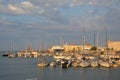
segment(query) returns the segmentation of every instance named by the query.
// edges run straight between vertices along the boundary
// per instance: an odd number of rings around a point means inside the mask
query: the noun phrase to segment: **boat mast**
[[[96,43],[96,47],[97,55],[98,57],[98,43],[99,33],[97,31]]]
[[[96,45],[96,34],[94,30],[94,48]]]
[[[10,54],[14,53],[13,52],[13,41],[11,39],[11,47]]]
[[[107,31],[107,27],[105,27],[105,33],[106,39],[105,37],[106,41],[106,51],[108,55],[108,42]]]
[[[83,55],[85,51],[85,27],[83,25],[83,33],[82,37],[83,41],[82,40],[83,48]]]
[[[44,51],[44,36],[45,35],[41,34],[41,51]]]
[[[62,47],[63,46],[63,42],[62,35],[60,35],[60,46]]]

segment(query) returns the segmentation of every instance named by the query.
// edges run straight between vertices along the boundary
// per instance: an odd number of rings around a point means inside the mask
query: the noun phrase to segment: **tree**
[[[93,48],[92,46],[90,50],[97,50],[97,47],[94,46]]]

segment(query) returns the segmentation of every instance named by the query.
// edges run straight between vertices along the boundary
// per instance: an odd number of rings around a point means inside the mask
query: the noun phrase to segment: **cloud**
[[[13,3],[15,4],[10,3],[9,4],[7,0],[6,1],[2,1],[0,4],[0,29],[0,35],[4,34],[5,35],[15,37],[18,39],[26,39],[28,38],[33,39],[38,39],[39,36],[40,38],[40,34],[56,35],[59,34],[63,33],[64,34],[70,39],[72,35],[72,38],[77,35],[79,35],[81,36],[83,26],[85,26],[86,30],[86,32],[90,33],[94,31],[96,31],[103,32],[105,27],[109,28],[108,29],[108,31],[113,32],[114,30],[114,34],[112,34],[114,37],[115,38],[116,33],[119,33],[120,27],[120,14],[120,0],[20,0]],[[78,36],[75,38],[77,39],[78,39]]]
[[[33,8],[34,6],[32,3],[28,2],[22,2],[21,5],[22,3],[23,7],[28,8]]]
[[[24,14],[25,12],[23,9],[10,4],[9,6],[8,4],[8,9],[12,12],[14,13],[12,14]]]
[[[22,2],[14,4],[9,3],[8,5],[0,5],[1,6],[0,9],[0,13],[3,13],[11,15],[27,15],[40,14],[44,12],[44,11],[39,5],[39,7],[35,5],[30,2],[25,1],[23,2]]]

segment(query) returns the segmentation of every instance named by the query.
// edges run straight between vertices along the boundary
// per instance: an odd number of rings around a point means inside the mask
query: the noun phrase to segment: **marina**
[[[19,50],[16,54],[12,54],[12,55],[7,53],[5,56],[5,53],[4,55],[3,53],[1,57],[14,58],[34,58],[38,60],[38,63],[35,65],[38,65],[40,67],[50,66],[54,67],[57,66],[61,66],[62,68],[77,67],[84,67],[82,68],[91,67],[104,67],[108,68],[115,67],[120,67],[120,55],[117,55],[117,58],[115,53],[114,55],[112,54],[110,54],[106,56],[106,54],[100,55],[98,56],[89,54],[72,53],[50,53],[48,52],[44,53],[34,52],[35,54],[29,52],[29,53],[24,52],[26,53],[21,52],[23,53],[19,53]],[[51,58],[52,60],[48,62],[46,59],[47,58]],[[22,55],[23,56],[18,56],[18,55]],[[7,56],[6,56],[7,54],[9,55]]]
[[[112,67],[110,68],[98,67],[86,67],[88,68],[77,67],[61,68],[61,67],[57,65],[56,67],[49,67],[51,66],[43,67],[39,67],[37,66],[38,60],[37,58],[12,58],[2,57],[2,54],[0,57],[0,71],[3,73],[0,73],[0,80],[113,80],[113,79],[115,80],[119,80],[120,78],[119,73],[120,75],[120,67],[114,67],[116,68]],[[54,58],[46,56],[45,60],[49,62],[49,63],[54,60],[52,59]]]

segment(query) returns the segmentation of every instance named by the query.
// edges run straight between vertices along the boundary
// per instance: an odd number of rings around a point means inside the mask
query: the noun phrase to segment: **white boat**
[[[60,55],[58,56],[54,55],[56,56],[52,56],[56,59],[65,59],[65,56]]]
[[[79,67],[79,64],[76,60],[74,63],[73,61],[71,65],[74,67]]]
[[[55,62],[51,62],[50,65],[51,67],[55,67],[56,65],[56,63]]]
[[[38,66],[39,67],[43,67],[48,66],[48,62],[43,61],[37,64]]]
[[[45,67],[45,66],[48,66],[48,62],[46,62],[43,56],[40,56],[38,59],[40,60],[39,63],[37,64],[38,65],[38,67]],[[40,58],[40,59],[39,59]]]
[[[12,53],[7,56],[10,58],[14,58],[16,56]]]
[[[90,63],[88,61],[84,60],[80,63],[81,68],[82,67],[86,67],[90,66]]]
[[[99,62],[100,66],[104,67],[109,68],[112,66],[109,62],[110,61],[106,61],[100,60]]]
[[[99,65],[98,61],[92,61],[91,64],[92,67],[98,67]]]

